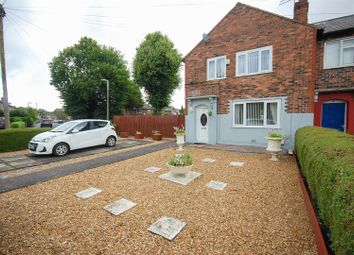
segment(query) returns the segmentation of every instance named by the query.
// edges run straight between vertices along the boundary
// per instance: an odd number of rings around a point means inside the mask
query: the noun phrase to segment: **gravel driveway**
[[[0,195],[0,254],[164,254],[311,254],[317,254],[314,236],[307,213],[297,175],[295,163],[293,157],[282,157],[279,162],[268,161],[269,155],[243,154],[208,149],[186,148],[193,155],[194,171],[203,174],[186,187],[166,180],[162,180],[157,176],[168,171],[166,164],[174,149],[167,149],[128,160],[57,179]],[[151,224],[165,215],[184,221],[187,225],[172,242],[147,231]],[[138,205],[118,216],[114,216],[102,209],[104,206],[121,198],[129,199]],[[87,200],[78,199],[73,194],[93,186],[103,191]],[[205,187],[212,180],[228,183],[224,190],[215,190]],[[143,170],[151,166],[162,167],[160,171],[152,173]],[[244,161],[243,167],[228,166],[231,161]],[[215,163],[202,163],[203,158],[217,159]]]

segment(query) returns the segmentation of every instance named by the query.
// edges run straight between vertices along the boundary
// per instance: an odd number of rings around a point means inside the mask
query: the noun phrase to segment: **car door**
[[[94,140],[95,138],[95,145],[101,145],[106,143],[106,140],[109,135],[106,127],[108,123],[107,121],[92,121],[91,124],[91,126],[94,131],[95,135]]]
[[[67,138],[67,142],[70,146],[71,149],[75,149],[84,148],[90,146],[90,140],[91,134],[89,133],[90,129],[90,122],[86,121],[80,123],[73,128],[68,134]]]

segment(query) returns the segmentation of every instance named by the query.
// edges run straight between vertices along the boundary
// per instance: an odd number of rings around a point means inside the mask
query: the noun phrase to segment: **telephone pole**
[[[9,128],[10,126],[10,118],[8,100],[7,82],[6,75],[5,55],[4,48],[4,42],[3,23],[3,19],[6,15],[6,13],[4,9],[2,4],[0,4],[0,52],[1,72],[3,88],[3,100],[5,123],[5,128]]]

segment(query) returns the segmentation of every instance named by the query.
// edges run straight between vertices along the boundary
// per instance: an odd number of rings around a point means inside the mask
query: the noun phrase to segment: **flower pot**
[[[173,175],[179,175],[184,176],[189,173],[192,169],[193,165],[185,166],[174,166],[167,164],[168,167],[170,171]]]
[[[277,154],[278,151],[279,153],[282,149],[281,150],[281,145],[283,138],[277,138],[267,137],[268,142],[267,151],[271,152],[272,157],[269,159],[273,161],[278,161]]]
[[[136,133],[135,135],[135,139],[144,139],[144,134],[140,133]]]
[[[177,149],[180,151],[184,150],[183,149],[182,146],[183,146],[185,142],[184,138],[184,134],[180,135],[176,135],[177,142],[176,140],[176,142],[179,148]]]
[[[162,134],[152,134],[152,139],[155,141],[162,141]]]
[[[129,132],[120,132],[120,137],[123,138],[128,138],[129,136]]]
[[[267,151],[274,152],[278,152],[282,150],[281,147],[281,145],[283,138],[277,138],[267,137],[268,143]]]

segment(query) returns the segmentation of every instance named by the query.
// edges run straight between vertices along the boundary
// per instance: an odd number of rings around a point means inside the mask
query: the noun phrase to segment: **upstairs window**
[[[328,41],[325,43],[324,58],[324,68],[332,68],[348,66],[353,66],[354,64],[354,38],[348,38],[350,39],[346,39],[338,40]]]
[[[226,58],[225,56],[221,56],[219,57],[211,58],[207,60],[207,79],[210,80],[221,79],[226,78]]]
[[[264,47],[236,53],[236,76],[250,75],[255,74],[267,73],[272,71],[272,46]]]

